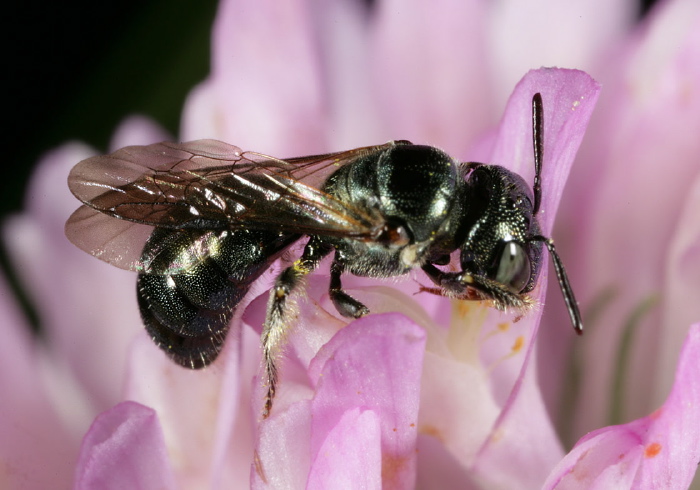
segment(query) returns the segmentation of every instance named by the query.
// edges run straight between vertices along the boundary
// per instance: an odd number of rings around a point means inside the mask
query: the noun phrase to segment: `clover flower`
[[[224,0],[214,28],[212,76],[193,91],[185,111],[179,139],[215,138],[281,157],[329,151],[400,138],[436,145],[461,159],[500,164],[533,181],[530,98],[541,91],[545,106],[542,224],[545,235],[558,223],[557,244],[586,313],[612,277],[625,277],[622,294],[637,306],[654,284],[663,295],[664,312],[643,317],[648,324],[675,329],[660,367],[653,364],[655,344],[647,339],[628,347],[648,374],[653,366],[667,381],[655,384],[658,394],[675,378],[670,396],[639,396],[639,380],[625,394],[624,425],[612,425],[600,413],[611,390],[595,391],[620,376],[605,333],[620,328],[615,315],[594,317],[592,332],[580,340],[555,313],[562,305],[556,286],[545,303],[547,265],[533,297],[543,305],[522,317],[498,312],[481,303],[450,300],[420,291],[426,279],[418,273],[401,282],[346,277],[343,284],[374,313],[351,323],[337,315],[327,296],[328,276],[323,267],[308,279],[305,294],[295,296],[298,313],[285,356],[278,395],[270,418],[262,420],[259,338],[268,291],[279,265],[261,277],[236,312],[224,350],[216,364],[196,373],[172,364],[142,330],[134,295],[135,276],[103,264],[71,246],[63,236],[63,223],[77,204],[63,184],[70,167],[93,151],[71,143],[45,156],[28,191],[26,212],[5,223],[4,235],[18,268],[40,308],[44,340],[32,338],[11,301],[0,302],[1,353],[0,388],[0,480],[18,488],[162,488],[459,488],[688,487],[700,456],[700,324],[683,333],[700,315],[682,300],[700,291],[694,275],[699,241],[695,213],[699,199],[692,130],[700,127],[694,108],[700,58],[695,40],[699,15],[690,2],[668,1],[632,35],[614,64],[601,55],[624,36],[630,6],[624,2],[604,3],[609,15],[599,16],[600,5],[585,6],[581,24],[559,11],[560,23],[514,4],[455,3],[435,6],[386,0],[369,9],[351,0],[312,5],[302,0],[275,6]],[[627,180],[647,152],[649,164],[666,160],[680,166],[657,199],[646,199],[650,207],[614,218],[619,203],[654,194],[643,186],[669,181],[648,170],[638,172],[642,191]],[[125,122],[113,137],[112,148],[169,139],[153,124],[136,117]],[[578,70],[538,69],[516,82],[529,67],[548,63],[588,68],[607,83],[589,134],[583,137],[601,87]],[[568,411],[557,404],[572,381],[566,366],[579,358],[585,395]],[[660,39],[681,19],[674,48],[658,54]],[[638,95],[659,92],[668,97],[639,111]],[[581,139],[585,144],[566,192],[564,186]],[[635,220],[663,226],[659,234],[650,237]],[[595,427],[567,455],[561,437],[574,440]],[[665,138],[649,136],[683,115]],[[676,154],[670,139],[675,133],[687,135]],[[684,336],[685,340],[673,377],[672,361]],[[536,39],[518,44],[524,28]],[[598,33],[579,42],[586,27]],[[559,199],[564,198],[563,215],[556,216]],[[623,302],[618,319],[631,311]],[[659,250],[666,250],[666,262],[658,262]],[[498,108],[512,90],[504,112]],[[663,119],[651,115],[666,108]],[[658,76],[647,79],[645,67]],[[538,334],[543,309],[547,315]]]

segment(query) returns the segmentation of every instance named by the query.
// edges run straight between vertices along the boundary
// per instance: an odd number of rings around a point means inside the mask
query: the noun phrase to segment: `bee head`
[[[533,194],[524,180],[518,175],[500,166],[473,164],[468,164],[473,168],[468,177],[465,195],[465,210],[463,226],[466,237],[460,248],[460,258],[462,270],[476,277],[484,277],[503,285],[516,294],[530,292],[534,287],[541,268],[542,242],[530,239],[540,235],[540,226],[533,213]]]

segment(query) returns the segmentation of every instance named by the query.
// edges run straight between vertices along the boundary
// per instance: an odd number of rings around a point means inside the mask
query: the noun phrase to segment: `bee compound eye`
[[[495,280],[511,288],[515,291],[520,292],[526,287],[530,280],[531,272],[531,266],[529,258],[526,252],[522,246],[516,242],[512,241],[505,243],[499,259]]]

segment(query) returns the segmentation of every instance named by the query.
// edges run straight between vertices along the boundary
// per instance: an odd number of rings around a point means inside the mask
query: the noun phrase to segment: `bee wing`
[[[172,241],[151,241],[148,250],[144,252],[145,245],[154,231],[154,227],[131,221],[117,219],[83,204],[71,216],[66,227],[66,234],[70,241],[81,249],[114,266],[127,270],[152,274],[173,274],[188,270],[192,260],[198,261],[219,252],[219,242],[214,238],[220,234],[220,230],[197,229],[179,230],[193,232],[188,235],[191,239],[189,253],[186,257],[191,261],[172,263],[165,269],[162,264],[154,266],[160,253],[171,254]],[[290,236],[290,243],[294,240],[294,236]]]
[[[76,210],[67,221],[65,231],[68,238],[74,245],[102,260],[120,268],[128,270],[140,271],[144,269],[141,259],[145,243],[153,231],[153,227],[131,221],[115,219],[110,216],[85,205]]]
[[[282,160],[252,152],[244,152],[238,147],[214,140],[200,140],[181,144],[165,143],[123,148],[111,154],[86,159],[73,168],[67,181],[74,195],[85,204],[66,223],[66,233],[70,240],[80,248],[119,267],[132,269],[139,258],[132,253],[109,252],[124,246],[132,234],[139,237],[128,250],[143,245],[146,228],[134,224],[171,228],[251,228],[271,230],[293,234],[313,234],[331,236],[347,236],[372,239],[385,224],[381,216],[345,203],[319,189],[332,172],[362,156],[384,151],[397,143],[355,149],[341,152]],[[110,223],[96,213],[133,223]],[[89,213],[85,206],[97,212]]]

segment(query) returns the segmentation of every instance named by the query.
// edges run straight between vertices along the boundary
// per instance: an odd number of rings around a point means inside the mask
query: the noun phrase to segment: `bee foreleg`
[[[369,310],[366,306],[343,291],[341,281],[341,276],[345,268],[345,264],[337,250],[330,270],[330,278],[329,295],[337,310],[342,316],[350,318],[358,318],[368,314]]]
[[[465,293],[467,284],[463,279],[463,274],[454,272],[446,272],[437,268],[431,263],[427,263],[422,266],[422,269],[435,285],[436,285],[443,291],[442,295],[450,297],[457,297]]]
[[[528,310],[533,303],[530,297],[525,294],[516,293],[501,283],[481,275],[474,275],[468,272],[444,272],[429,263],[421,267],[428,276],[442,291],[444,296],[462,300],[491,300],[496,309],[505,311],[511,308],[519,310]]]
[[[269,296],[266,318],[262,333],[262,348],[267,390],[263,412],[263,417],[267,419],[271,410],[275,394],[277,379],[277,371],[276,362],[284,343],[288,327],[288,316],[289,310],[288,297],[300,284],[303,278],[317,267],[322,258],[332,251],[332,247],[320,243],[312,238],[307,244],[301,257],[279,274]]]

